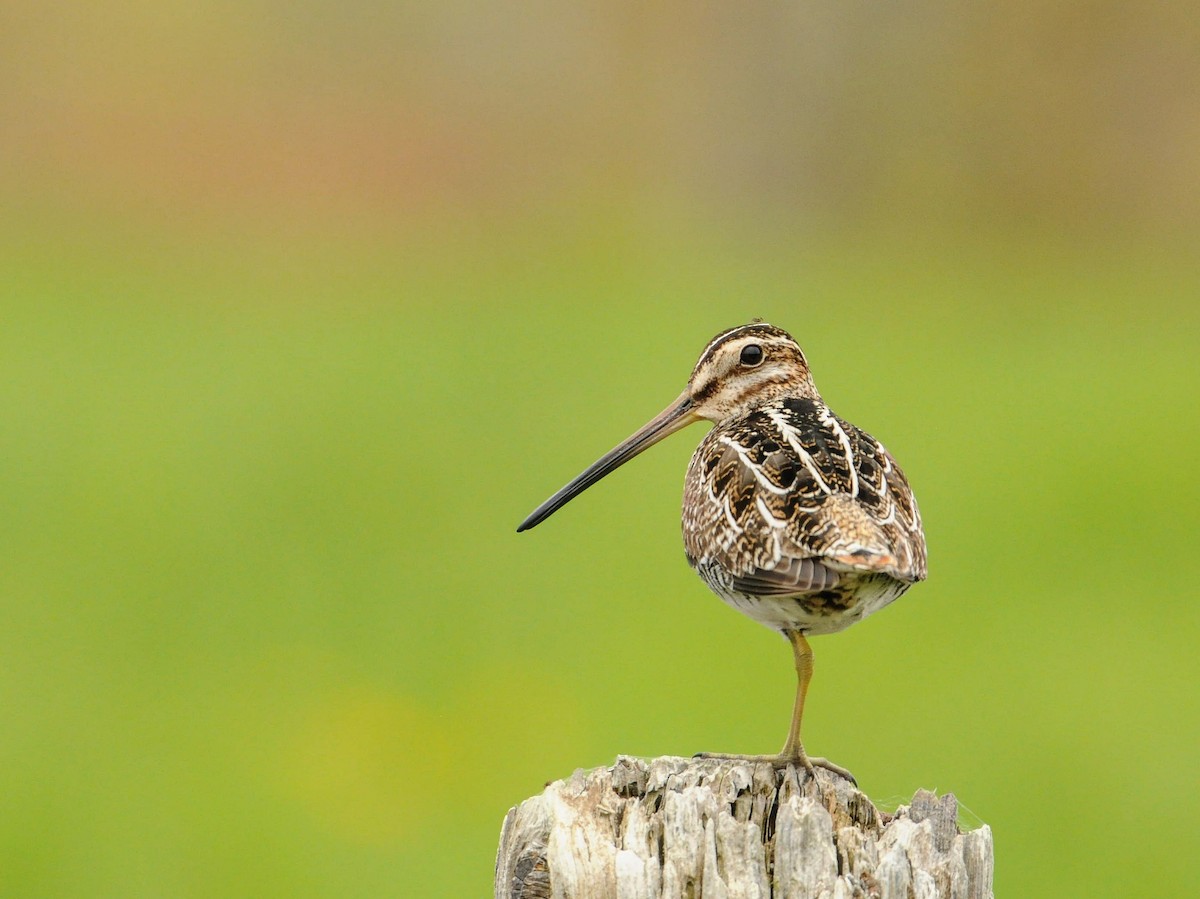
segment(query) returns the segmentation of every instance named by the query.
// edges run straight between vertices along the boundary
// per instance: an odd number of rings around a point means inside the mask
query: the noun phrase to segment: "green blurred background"
[[[832,406],[886,442],[910,474],[927,522],[931,578],[885,612],[838,637],[818,639],[805,742],[854,771],[873,798],[895,805],[922,787],[951,791],[996,833],[999,896],[1185,896],[1199,893],[1200,815],[1197,573],[1200,437],[1200,26],[1192,3],[662,4],[245,2],[66,4],[0,1],[0,530],[0,894],[7,896],[489,896],[495,845],[506,808],[577,768],[609,764],[616,755],[776,750],[785,733],[794,679],[785,643],[713,598],[684,564],[677,525],[683,473],[701,426],[658,446],[530,534],[513,533],[526,512],[675,396],[702,346],[716,331],[760,315],[797,335]]]

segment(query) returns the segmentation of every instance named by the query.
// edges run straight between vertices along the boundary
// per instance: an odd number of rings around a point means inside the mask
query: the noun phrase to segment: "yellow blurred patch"
[[[300,800],[313,815],[345,838],[363,842],[390,842],[429,824],[430,817],[438,815],[441,787],[453,778],[452,744],[441,719],[408,697],[366,684],[331,691],[318,698],[283,748],[279,776],[286,791]]]
[[[576,698],[556,687],[550,672],[483,669],[455,689],[453,695],[436,706],[384,684],[364,682],[350,673],[344,659],[296,647],[282,649],[263,665],[252,702],[258,713],[241,715],[242,727],[253,718],[263,729],[260,763],[269,767],[266,777],[287,800],[296,802],[324,828],[351,842],[383,845],[447,825],[450,820],[489,819],[498,823],[515,800],[539,791],[544,783],[567,775],[578,760],[578,745],[585,740],[586,719]],[[282,679],[304,699],[290,709],[272,707],[268,698]]]

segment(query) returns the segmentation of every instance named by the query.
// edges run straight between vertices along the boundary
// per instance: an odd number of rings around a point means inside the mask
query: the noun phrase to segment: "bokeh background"
[[[818,640],[805,742],[854,771],[872,797],[894,806],[922,787],[956,792],[967,820],[995,828],[999,896],[1179,896],[1200,894],[1200,808],[1196,569],[1200,450],[1200,23],[1193,4],[1127,2],[687,4],[216,2],[0,3],[0,894],[7,896],[487,896],[503,814],[549,780],[629,754],[775,750],[784,737],[794,684],[788,649],[778,637],[720,604],[685,566],[677,528],[683,470],[703,427],[672,437],[527,535],[513,529],[538,502],[675,397],[709,336],[757,316],[797,335],[832,406],[883,440],[904,464],[923,506],[930,548],[930,581],[852,631]]]

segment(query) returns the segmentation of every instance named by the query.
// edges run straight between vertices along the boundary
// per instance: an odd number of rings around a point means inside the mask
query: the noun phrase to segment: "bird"
[[[775,756],[699,752],[698,757],[768,762],[779,770],[792,766],[814,776],[818,766],[855,782],[848,770],[806,752],[799,733],[814,660],[808,637],[840,632],[895,600],[927,575],[926,545],[920,512],[905,473],[877,439],[832,412],[817,390],[804,351],[789,333],[758,319],[718,333],[703,349],[682,393],[655,417],[547,499],[518,526],[518,533],[535,527],[583,491],[659,441],[694,422],[706,420],[713,424],[693,454],[683,483],[682,530],[686,559],[707,586],[729,606],[783,635],[792,646],[798,688],[786,742]]]

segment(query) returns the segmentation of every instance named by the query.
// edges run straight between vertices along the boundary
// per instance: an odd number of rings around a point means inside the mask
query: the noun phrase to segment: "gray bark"
[[[802,771],[777,772],[766,764],[739,761],[664,757],[647,761],[621,756],[613,767],[580,771],[511,809],[503,824],[496,866],[495,899],[832,899],[992,899],[993,843],[987,824],[965,833],[958,829],[956,798],[918,791],[909,805],[885,814],[851,783],[818,767],[815,780]]]

